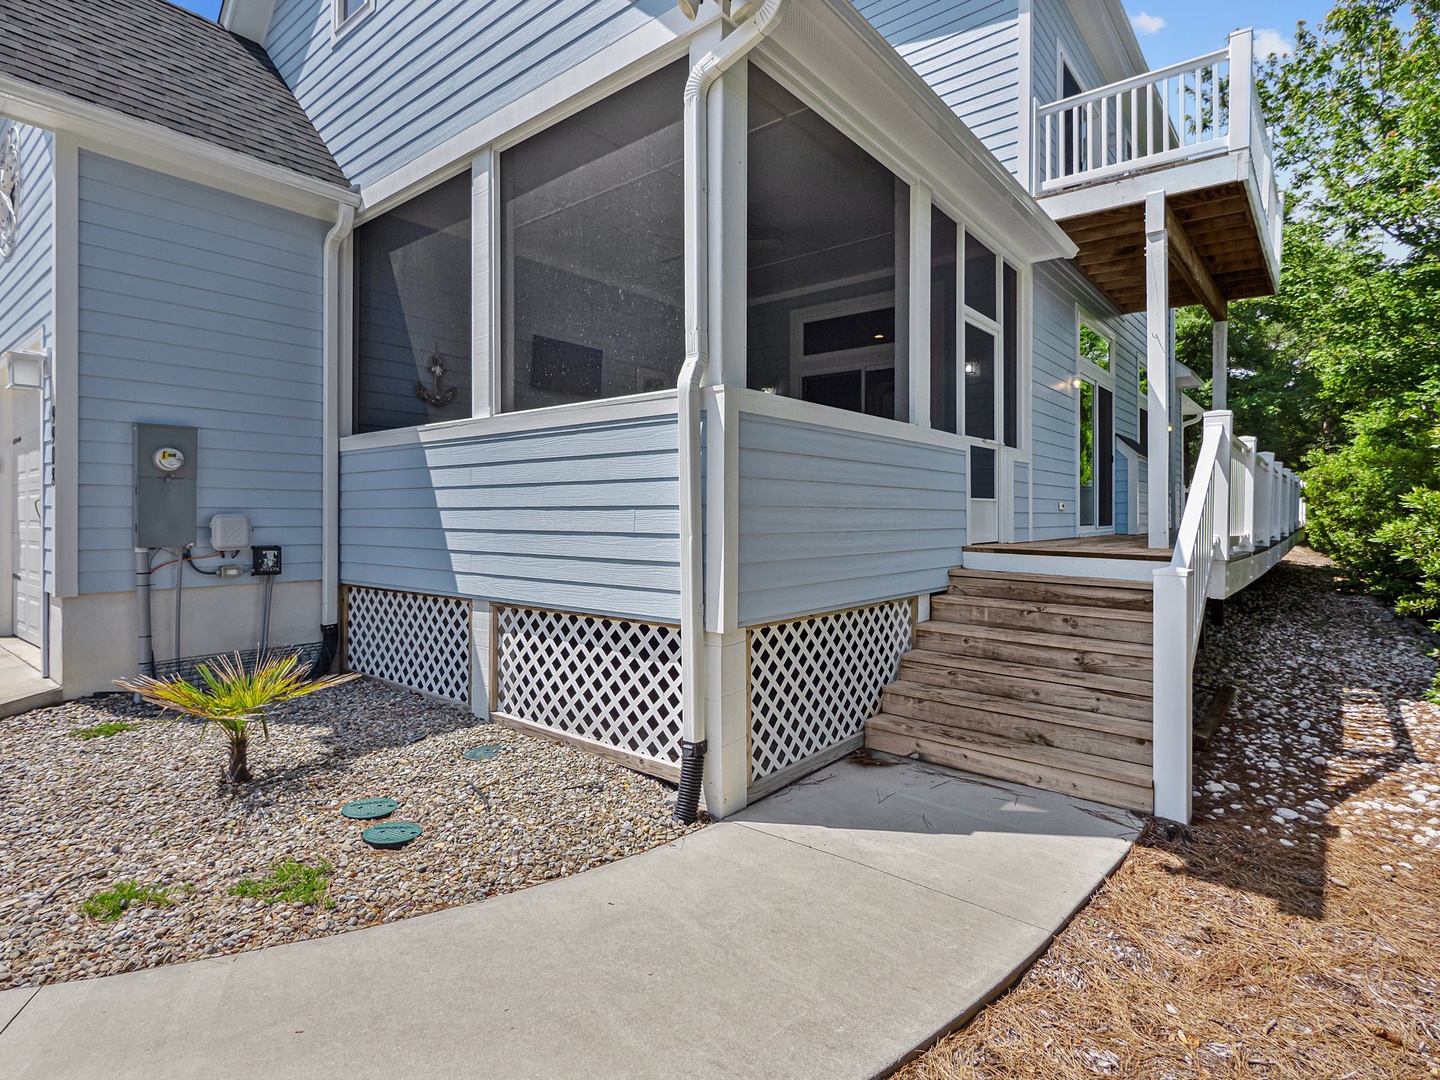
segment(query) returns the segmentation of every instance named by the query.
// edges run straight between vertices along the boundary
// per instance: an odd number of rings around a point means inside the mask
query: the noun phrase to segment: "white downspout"
[[[785,0],[766,0],[757,11],[693,66],[684,91],[685,321],[685,359],[677,385],[677,427],[679,458],[679,528],[680,536],[682,773],[675,814],[681,819],[693,822],[699,798],[706,732],[701,680],[703,676],[703,572],[701,503],[700,388],[708,367],[709,327],[708,296],[708,154],[707,101],[710,88],[719,77],[763,40],[777,26]]]
[[[335,223],[325,237],[323,267],[323,312],[322,345],[323,358],[322,427],[322,629],[338,625],[339,533],[339,467],[340,389],[343,358],[339,355],[343,336],[339,322],[342,308],[338,290],[340,278],[340,247],[353,228],[356,207],[342,203],[338,208]]]

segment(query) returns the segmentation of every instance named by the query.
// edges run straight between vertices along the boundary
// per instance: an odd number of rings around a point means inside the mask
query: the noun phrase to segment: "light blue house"
[[[1295,478],[1209,413],[1199,456],[1181,460],[1191,374],[1174,362],[1171,308],[1201,302],[1215,314],[1217,398],[1224,395],[1224,305],[1277,286],[1280,212],[1246,32],[1184,66],[1149,72],[1117,0],[598,1],[226,0],[217,26],[159,0],[0,0],[0,104],[13,209],[0,225],[0,349],[6,350],[4,505],[17,508],[4,558],[16,584],[0,611],[71,697],[104,689],[153,651],[159,666],[273,640],[341,651],[341,663],[674,779],[718,816],[868,740],[874,746],[1183,818],[1189,816],[1189,671],[1207,599],[1222,599],[1267,569],[1293,542],[1304,512]]]

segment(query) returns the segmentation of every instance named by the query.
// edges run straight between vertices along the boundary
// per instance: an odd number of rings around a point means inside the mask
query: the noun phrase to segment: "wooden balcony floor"
[[[1172,548],[1149,548],[1145,535],[1108,534],[1094,536],[1072,537],[1052,540],[966,545],[963,550],[967,552],[1048,556],[1057,557],[1118,559],[1168,563],[1172,556]]]

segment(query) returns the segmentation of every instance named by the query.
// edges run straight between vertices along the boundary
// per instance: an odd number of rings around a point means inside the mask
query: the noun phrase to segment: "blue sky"
[[[1292,41],[1295,24],[1302,19],[1315,24],[1331,6],[1324,0],[1264,0],[1263,4],[1248,0],[1126,0],[1125,6],[1135,24],[1140,42],[1152,67],[1164,66],[1218,48],[1231,30],[1249,25],[1258,31],[1273,31],[1276,38],[1261,36],[1261,40],[1286,45]],[[218,15],[221,0],[174,0],[180,4],[213,19]]]

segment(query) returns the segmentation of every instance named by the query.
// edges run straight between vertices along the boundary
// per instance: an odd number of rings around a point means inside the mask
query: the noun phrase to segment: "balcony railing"
[[[1277,238],[1280,209],[1269,136],[1261,112],[1255,76],[1252,30],[1234,32],[1226,48],[1042,106],[1035,109],[1035,194],[1043,195],[1139,171],[1248,149],[1252,155],[1261,204],[1272,236]]]

